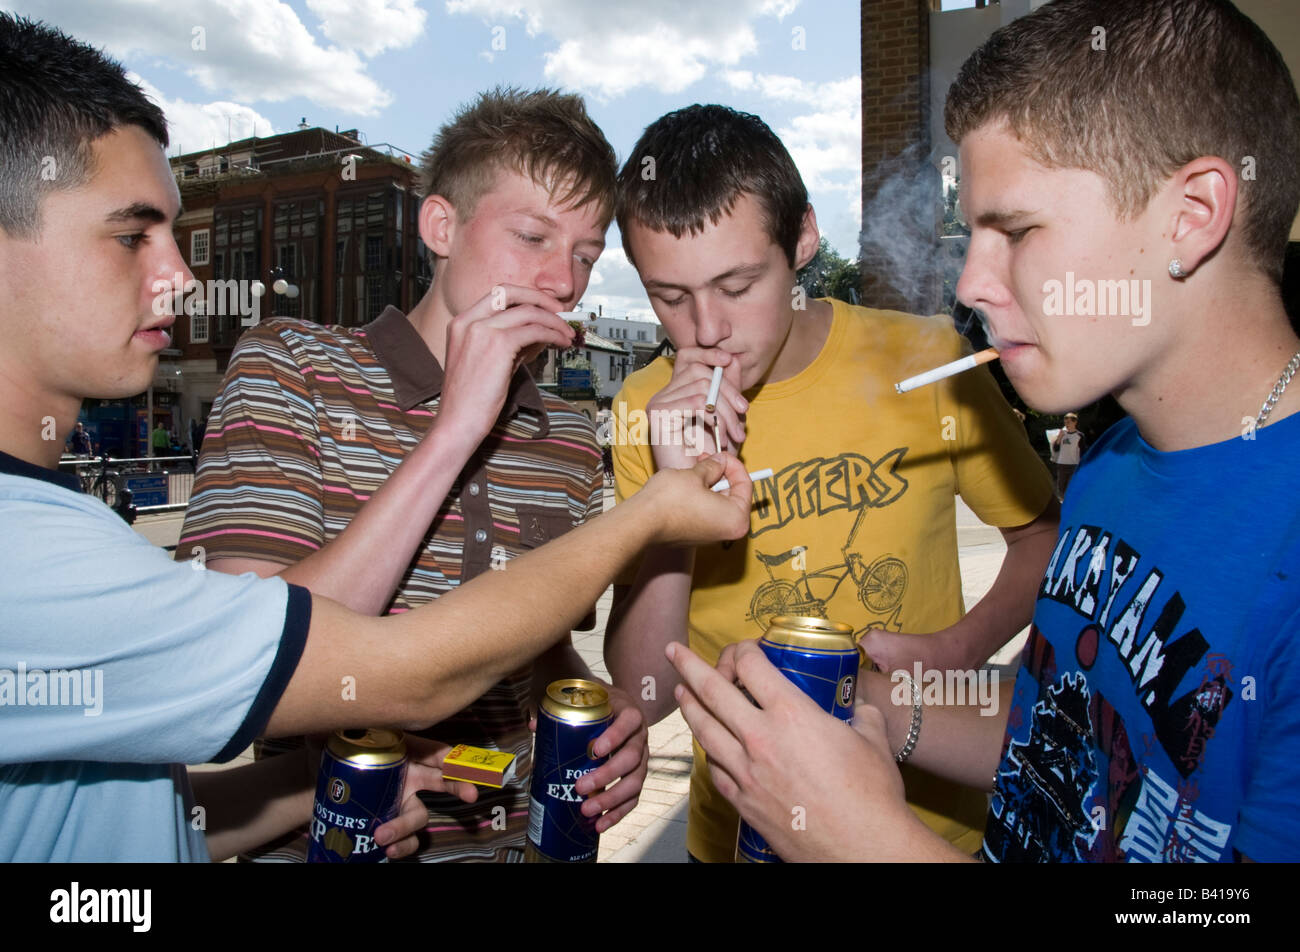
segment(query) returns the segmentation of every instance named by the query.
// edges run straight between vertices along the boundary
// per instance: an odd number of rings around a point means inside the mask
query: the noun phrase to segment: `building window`
[[[191,267],[208,265],[210,261],[210,229],[202,229],[191,232],[191,246],[190,263]]]
[[[400,231],[403,218],[403,205],[409,196],[395,188],[389,187],[374,191],[353,191],[339,195],[336,207],[336,322],[347,327],[371,322],[389,304],[400,306],[402,290],[409,277],[404,271],[403,248]]]
[[[646,331],[637,331],[637,339],[640,341],[646,341]]]
[[[196,306],[195,313],[190,316],[190,344],[208,343],[209,338],[209,319],[204,309]]]

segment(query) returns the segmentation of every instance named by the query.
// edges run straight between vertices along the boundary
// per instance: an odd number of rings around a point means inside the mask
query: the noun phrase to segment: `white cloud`
[[[99,0],[94,4],[78,0],[11,0],[10,7],[55,25],[79,39],[104,48],[117,58],[143,54],[185,71],[205,89],[245,102],[280,101],[301,97],[338,112],[372,116],[391,102],[393,96],[367,74],[362,59],[355,50],[321,46],[290,6],[277,0]]]
[[[754,93],[776,102],[801,104],[816,107],[816,111],[794,116],[777,132],[794,159],[810,191],[856,191],[860,189],[861,157],[861,120],[860,81],[858,76],[827,82],[810,82],[791,76],[753,73],[746,70],[723,70],[721,76],[732,89]]]
[[[551,82],[608,100],[645,85],[665,93],[677,93],[703,77],[713,66],[731,66],[758,50],[757,40],[750,21],[762,16],[784,16],[796,8],[799,0],[738,0],[729,4],[700,3],[695,0],[667,0],[654,4],[608,4],[603,0],[446,0],[448,13],[476,15],[493,26],[521,20],[529,36],[549,35],[561,41],[557,48],[545,54],[545,76]]]
[[[402,48],[412,45],[423,33],[427,14],[418,5],[418,0],[306,0],[307,6],[321,21],[321,33],[344,49],[356,49],[369,58],[389,48]]]
[[[276,133],[271,122],[252,108],[241,104],[221,101],[199,104],[168,98],[153,84],[134,73],[128,73],[129,78],[140,85],[144,90],[163,110],[168,122],[171,154],[198,151],[256,135],[265,137]]]
[[[615,229],[606,237],[610,244],[597,263],[582,302],[585,309],[595,311],[602,305],[606,317],[628,317],[656,320],[635,268],[631,265],[619,243],[619,238]]]

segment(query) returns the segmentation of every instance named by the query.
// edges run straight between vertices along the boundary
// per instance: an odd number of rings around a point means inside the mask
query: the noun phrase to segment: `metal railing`
[[[97,496],[129,522],[133,522],[136,515],[180,511],[188,508],[197,462],[197,454],[161,457],[112,458],[106,455],[95,458],[61,459],[59,465],[73,468],[87,494]],[[167,494],[168,502],[164,504],[144,506],[132,506],[131,493],[126,481],[132,476],[168,476]],[[159,464],[181,464],[187,467],[186,471],[169,470]]]

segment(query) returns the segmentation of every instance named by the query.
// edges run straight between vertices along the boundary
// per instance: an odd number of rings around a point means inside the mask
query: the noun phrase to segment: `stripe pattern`
[[[251,558],[289,566],[334,540],[429,429],[438,411],[439,395],[403,410],[395,389],[394,375],[367,335],[379,322],[364,328],[325,327],[297,320],[275,320],[252,328],[240,338],[213,409],[176,559]],[[601,458],[590,421],[568,403],[531,388],[540,413],[523,406],[499,420],[455,484],[400,583],[387,613],[411,611],[484,571],[548,540],[601,512]],[[527,727],[531,691],[530,667],[493,686],[480,700],[427,732],[442,741],[513,751],[519,757],[516,783],[499,792],[482,787],[477,804],[467,805],[449,796],[428,795],[430,844],[418,857],[423,861],[506,861],[520,855],[526,827],[531,735]],[[306,858],[305,831],[262,852],[264,859],[292,861]],[[280,752],[299,743],[259,741],[259,754]]]

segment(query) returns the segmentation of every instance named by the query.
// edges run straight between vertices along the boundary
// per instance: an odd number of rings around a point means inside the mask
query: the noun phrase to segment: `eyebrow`
[[[766,266],[761,263],[756,263],[737,266],[710,279],[709,284],[713,284],[730,279],[740,277],[756,277],[765,272]],[[691,290],[683,285],[651,278],[644,281],[643,286],[647,289],[666,289]]]
[[[111,212],[106,218],[106,221],[113,224],[141,220],[148,221],[152,223],[164,223],[169,220],[169,216],[156,206],[145,202],[137,202]]]
[[[1018,209],[1009,211],[993,210],[985,211],[976,217],[974,224],[988,228],[1004,228],[1036,213]]]

